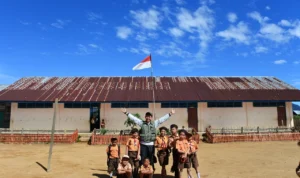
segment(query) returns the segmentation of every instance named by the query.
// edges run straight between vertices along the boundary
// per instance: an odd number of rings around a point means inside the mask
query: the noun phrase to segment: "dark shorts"
[[[189,167],[197,168],[199,166],[197,156],[197,154],[195,153],[189,156],[189,160],[190,166]]]
[[[133,168],[133,166],[136,168],[140,167],[139,166],[139,160],[136,160],[137,156],[138,156],[138,152],[136,151],[128,151],[128,156],[130,157],[129,162]]]
[[[190,168],[191,164],[190,166],[190,162],[189,157],[187,158],[185,162],[182,162],[180,158],[180,155],[178,158],[178,169]]]
[[[119,159],[117,158],[113,159],[109,158],[108,165],[108,171],[109,173],[115,170],[117,170],[118,165],[119,161]]]
[[[123,174],[117,174],[117,178],[131,178],[131,175],[129,175],[125,173]]]
[[[144,173],[143,178],[152,178],[154,176],[149,174],[145,174]]]
[[[158,159],[160,166],[163,166],[168,165],[169,161],[169,154],[167,150],[160,150],[162,151],[158,151],[157,154]]]

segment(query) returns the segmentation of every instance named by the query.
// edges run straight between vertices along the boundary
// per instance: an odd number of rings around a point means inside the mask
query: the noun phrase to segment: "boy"
[[[179,159],[176,161],[180,162],[178,164],[179,174],[179,178],[182,178],[182,172],[184,168],[187,168],[187,171],[189,178],[192,178],[191,171],[190,172],[190,167],[188,155],[189,151],[189,144],[186,137],[188,135],[187,131],[182,129],[182,130],[179,131],[179,140],[176,141],[176,148],[179,154]]]
[[[140,178],[152,178],[153,174],[153,169],[151,165],[150,164],[150,160],[147,158],[145,158],[142,167],[141,165],[140,174]]]
[[[128,139],[126,146],[126,153],[129,157],[129,161],[132,167],[134,167],[133,172],[133,178],[137,178],[138,176],[139,161],[140,157],[140,144],[138,136],[138,129],[135,128],[131,130],[132,137]]]
[[[159,162],[160,166],[162,166],[161,176],[162,178],[166,177],[166,165],[168,165],[169,159],[169,149],[168,136],[167,138],[166,134],[168,130],[166,127],[161,127],[160,129],[159,127],[160,133],[160,135],[156,137],[155,146],[157,149],[158,150],[157,155]]]
[[[200,173],[198,168],[199,164],[198,166],[198,161],[196,151],[197,153],[198,147],[197,142],[195,141],[193,136],[192,134],[188,134],[189,150],[188,156],[189,160],[189,165],[190,163],[189,167],[191,167],[191,166],[195,169],[197,176],[197,178],[200,178]]]
[[[111,143],[106,150],[108,159],[107,164],[108,168],[108,172],[110,175],[110,177],[113,177],[113,171],[117,170],[118,165],[120,156],[120,147],[121,146],[117,145],[117,138],[111,138]]]
[[[170,126],[171,132],[171,136],[169,138],[169,147],[173,148],[172,149],[173,163],[171,168],[171,172],[174,172],[175,174],[175,178],[179,178],[178,162],[179,158],[178,157],[178,153],[176,149],[176,142],[179,138],[179,136],[177,132],[178,128],[179,127],[175,124],[173,124]]]
[[[132,168],[130,163],[129,162],[129,157],[128,155],[124,155],[122,158],[121,162],[118,164],[117,173],[117,178],[131,178],[132,172]]]

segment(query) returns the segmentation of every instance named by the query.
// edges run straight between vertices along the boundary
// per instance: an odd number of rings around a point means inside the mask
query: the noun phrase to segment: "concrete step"
[[[88,142],[92,134],[93,133],[81,133],[77,134],[80,136],[80,142]]]

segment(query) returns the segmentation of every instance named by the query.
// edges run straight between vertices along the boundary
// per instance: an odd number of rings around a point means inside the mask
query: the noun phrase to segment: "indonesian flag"
[[[132,68],[134,69],[132,70],[139,70],[147,68],[151,68],[151,64],[152,66],[151,61],[151,55],[148,56],[138,64]]]

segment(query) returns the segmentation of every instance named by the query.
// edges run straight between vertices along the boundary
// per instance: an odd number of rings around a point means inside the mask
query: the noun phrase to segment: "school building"
[[[22,129],[51,129],[54,110],[53,105],[55,98],[59,99],[56,124],[56,129],[64,129],[68,130],[77,129],[81,131],[90,131],[91,125],[90,119],[94,116],[98,119],[96,127],[100,128],[100,120],[105,119],[106,129],[126,129],[124,123],[126,116],[120,112],[120,108],[127,107],[129,112],[138,113],[143,117],[146,111],[154,111],[153,94],[153,86],[155,86],[155,114],[157,118],[169,112],[173,107],[177,113],[162,125],[168,126],[173,123],[186,128],[195,128],[202,132],[210,124],[213,128],[232,127],[262,127],[293,126],[293,120],[292,101],[300,101],[300,90],[274,77],[156,77],[154,82],[152,77],[30,77],[21,79],[0,91],[0,128]]]

